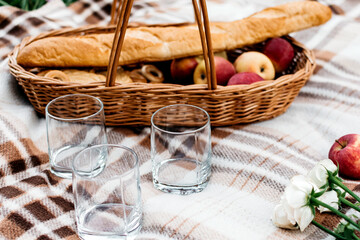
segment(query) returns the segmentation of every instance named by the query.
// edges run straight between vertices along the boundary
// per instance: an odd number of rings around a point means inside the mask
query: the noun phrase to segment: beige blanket
[[[314,74],[287,111],[280,116],[268,121],[229,127],[214,128],[212,132],[213,142],[212,176],[208,186],[203,192],[187,196],[179,196],[162,193],[152,186],[151,172],[149,128],[107,128],[110,143],[122,144],[134,149],[140,157],[141,186],[144,209],[144,220],[142,229],[137,239],[190,239],[197,240],[222,239],[272,239],[276,240],[301,239],[333,239],[311,224],[304,232],[277,229],[271,221],[272,212],[290,178],[296,174],[304,174],[320,160],[327,158],[329,150],[335,139],[349,133],[360,133],[360,8],[357,1],[345,0],[338,6],[332,6],[335,13],[332,19],[323,26],[303,31],[292,35],[298,40],[315,51],[318,65]],[[63,26],[78,26],[93,23],[108,23],[111,1],[80,0],[67,8],[58,0],[52,0],[39,11],[26,12],[10,7],[0,7],[0,174],[0,239],[78,239],[75,228],[71,181],[58,178],[50,173],[49,168],[44,117],[36,114],[17,82],[8,72],[6,54],[27,35],[35,35],[50,29],[57,29]],[[130,20],[150,23],[192,21],[191,0],[188,5],[182,0],[137,0]],[[285,0],[257,1],[208,0],[209,13],[212,20],[231,20],[243,17],[264,7],[285,2]],[[317,217],[319,222],[332,227],[339,221],[331,214],[322,214]],[[346,180],[346,184],[360,195],[360,185],[358,181]]]

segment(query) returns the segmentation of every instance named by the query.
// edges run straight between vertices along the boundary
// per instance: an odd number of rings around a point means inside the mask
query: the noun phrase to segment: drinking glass
[[[89,147],[81,151],[75,158],[73,162],[73,191],[75,207],[75,214],[78,236],[83,239],[92,239],[96,240],[107,239],[134,239],[141,228],[142,220],[142,208],[138,157],[134,151],[124,146],[109,144],[103,144]],[[97,167],[103,162],[107,163],[101,168]]]
[[[72,174],[71,163],[77,153],[89,146],[107,143],[105,127],[105,118],[102,100],[92,96],[81,94],[71,94],[56,98],[47,104],[46,109],[46,117],[47,137],[50,168],[51,172],[60,177],[67,178],[71,178]]]
[[[211,159],[212,155],[211,146],[211,135],[210,118],[207,112],[201,108],[196,106],[185,104],[176,104],[161,108],[152,115],[151,122],[151,153],[153,181],[155,188],[165,192],[180,194],[188,194],[201,191],[207,186],[211,173]]]

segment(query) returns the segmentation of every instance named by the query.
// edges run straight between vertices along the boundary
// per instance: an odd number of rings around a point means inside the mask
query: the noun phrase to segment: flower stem
[[[346,199],[342,197],[339,197],[340,201],[346,205],[358,211],[359,213],[360,211],[360,207],[357,206]]]
[[[355,240],[360,240],[360,238],[354,233],[351,235],[353,236]]]
[[[329,234],[333,236],[337,239],[340,239],[345,240],[347,239],[339,235],[327,228],[322,225],[314,220],[312,220],[312,223],[317,227]]]
[[[352,225],[358,230],[360,230],[360,226],[349,217],[346,215],[342,213],[338,210],[327,204],[311,196],[310,201],[316,205],[319,205],[324,207],[328,209],[339,216],[346,220],[346,221]]]
[[[340,181],[333,176],[331,175],[329,175],[328,179],[332,182],[340,187],[344,190],[350,195],[357,201],[360,202],[360,197],[358,196],[348,188]]]

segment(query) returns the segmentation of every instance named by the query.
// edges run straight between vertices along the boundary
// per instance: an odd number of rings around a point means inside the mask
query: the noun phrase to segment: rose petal
[[[318,200],[319,200],[327,204],[336,209],[339,209],[339,201],[337,193],[333,190],[331,191],[326,192],[319,197],[318,196]],[[322,206],[319,206],[318,208],[320,212],[330,212],[332,211]]]
[[[314,216],[310,207],[309,206],[305,206],[294,210],[294,217],[301,231],[302,231],[311,223],[314,218]]]
[[[328,175],[324,168],[321,166],[320,165],[320,169],[318,165],[311,170],[310,170],[307,176],[313,183],[317,188],[320,188],[326,184],[327,182]]]
[[[333,173],[337,170],[337,166],[334,164],[332,160],[328,159],[325,159],[321,161],[320,160],[319,164],[326,168],[329,171]]]
[[[333,173],[337,170],[337,166],[329,159],[324,159],[316,164],[313,169],[311,169],[307,175],[307,178],[314,184],[319,188],[323,187],[328,181],[328,175],[327,171],[329,171]]]
[[[309,182],[309,179],[302,175],[295,175],[291,180],[291,184],[295,186],[300,190],[308,194],[310,194],[313,188],[313,186],[311,182]]]
[[[306,205],[307,201],[307,194],[304,192],[300,190],[295,186],[291,184],[285,189],[284,195],[287,202],[292,208],[298,208],[303,206]]]
[[[273,222],[277,227],[289,229],[298,229],[298,227],[288,219],[288,216],[286,211],[283,205],[280,204],[276,206],[274,210],[272,220]]]
[[[285,190],[284,194],[287,202],[292,208],[299,208],[307,204],[309,196],[309,195],[312,191],[314,187],[313,186],[305,176],[300,175],[296,175],[291,179],[290,183]]]

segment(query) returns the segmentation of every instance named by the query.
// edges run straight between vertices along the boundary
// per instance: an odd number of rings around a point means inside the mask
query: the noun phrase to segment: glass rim
[[[52,119],[66,121],[76,121],[90,118],[97,115],[103,111],[104,109],[104,105],[102,101],[98,98],[90,95],[84,94],[68,94],[56,98],[52,100],[46,105],[45,112],[46,116],[48,116],[52,118]],[[60,99],[66,98],[72,96],[81,96],[91,98],[97,101],[100,105],[100,106],[99,110],[94,113],[91,114],[84,117],[72,118],[71,119],[67,118],[63,118],[55,116],[48,111],[50,105],[56,101]]]
[[[160,131],[166,133],[170,134],[177,135],[189,134],[197,132],[202,130],[209,125],[210,125],[210,117],[207,111],[206,111],[202,108],[194,105],[188,104],[173,104],[171,105],[170,105],[162,107],[154,112],[151,117],[151,126]],[[173,107],[175,106],[183,106],[190,107],[198,109],[203,112],[207,116],[207,120],[205,124],[202,126],[194,130],[192,130],[181,132],[176,132],[165,130],[157,126],[154,122],[154,116],[160,111],[167,108]]]
[[[103,144],[99,144],[84,148],[84,149],[77,153],[73,160],[71,165],[72,167],[72,173],[82,177],[84,176],[80,174],[78,174],[78,170],[75,170],[75,162],[83,152],[89,151],[96,148],[105,147],[110,147],[121,148],[121,149],[129,151],[134,158],[135,160],[133,165],[126,171],[119,175],[119,176],[123,176],[134,170],[139,164],[139,160],[138,156],[135,151],[130,148],[123,145],[115,144],[109,144],[105,143]]]

